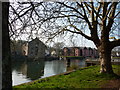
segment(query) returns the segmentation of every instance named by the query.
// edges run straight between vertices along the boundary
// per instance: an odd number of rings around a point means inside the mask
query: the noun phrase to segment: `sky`
[[[71,34],[72,33],[68,33],[65,37],[59,36],[57,36],[54,38],[53,39],[54,42],[50,42],[46,43],[47,42],[44,42],[48,40],[45,38],[40,39],[42,38],[38,38],[47,45],[52,47],[54,44],[55,43],[60,42],[64,42],[65,43],[65,47],[75,47],[73,46],[80,47],[89,47],[96,48],[96,47],[92,41],[86,39],[80,35],[75,35],[72,40],[71,42],[71,39],[69,37]],[[28,35],[24,34],[23,34],[19,37],[22,37],[19,39],[27,41],[31,41],[31,39],[28,40]],[[33,35],[33,39],[37,37],[36,35]]]
[[[53,46],[54,43],[60,42],[64,42],[65,43],[65,47],[70,47],[74,46],[81,47],[90,47],[95,48],[95,45],[93,44],[94,43],[88,40],[83,37],[80,36],[82,35],[75,35],[72,40],[70,38],[72,34],[71,33],[67,33],[66,35],[63,36],[65,37],[61,36],[56,36],[53,40],[54,42],[45,43],[47,42],[44,42],[48,40],[45,38],[43,38],[43,37],[45,37],[40,34],[36,35],[36,31],[34,31],[32,35],[33,35],[33,39],[37,37],[42,37],[42,38],[40,38],[41,41],[50,46]],[[16,39],[16,40],[20,40],[18,39],[29,41],[32,39],[30,38],[29,38],[27,34],[22,34],[17,38]],[[58,24],[59,22],[59,24],[63,22],[61,21],[57,21]],[[42,29],[39,29],[39,33],[40,33]],[[16,28],[18,28],[20,27],[16,25]],[[30,28],[28,28],[29,33],[30,32]],[[90,33],[88,32],[87,32],[88,34]],[[87,27],[86,29],[88,29]],[[14,6],[15,8],[15,5]]]
[[[88,40],[84,38],[79,35],[75,35],[72,41],[70,41],[72,40],[68,37],[71,36],[71,33],[69,33],[64,37],[60,36],[62,37],[58,37],[58,36],[53,39],[53,40],[55,43],[60,42],[64,42],[66,47],[76,46],[79,47],[89,47],[96,48],[93,42]],[[26,34],[21,34],[19,38],[18,39],[26,40],[30,41],[32,39],[28,38],[28,35]],[[44,38],[41,38],[39,39],[48,45],[51,46],[53,46],[54,43],[48,43],[44,42],[48,39]],[[37,32],[34,32],[33,37],[33,39],[37,37],[44,37],[40,34],[37,36],[34,34]],[[88,28],[84,28],[88,31],[87,32],[88,36],[90,32],[88,32],[89,31]],[[117,21],[120,22],[120,20]],[[74,42],[75,45],[73,45]],[[15,26],[18,27],[20,26]],[[39,31],[41,31],[40,29]]]

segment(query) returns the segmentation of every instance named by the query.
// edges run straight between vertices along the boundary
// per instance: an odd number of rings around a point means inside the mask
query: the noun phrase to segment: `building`
[[[21,46],[21,52],[23,56],[27,56],[28,54],[28,43],[27,42],[25,43]]]
[[[37,58],[35,59],[40,58],[44,58],[45,57],[45,53],[46,45],[37,38],[34,39],[28,43],[28,57],[31,58]]]
[[[27,56],[28,52],[28,42],[26,41],[19,40],[17,41],[11,41],[11,52],[12,56],[20,57],[25,56]]]
[[[85,47],[64,47],[63,50],[63,56],[77,56],[88,57],[92,57],[93,58],[98,57],[98,53],[96,49],[95,48]]]

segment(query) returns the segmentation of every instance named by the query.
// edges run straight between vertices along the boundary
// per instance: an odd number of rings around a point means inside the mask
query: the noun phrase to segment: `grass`
[[[120,59],[120,57],[113,57],[113,59]]]
[[[63,75],[57,75],[52,77],[48,77],[43,79],[37,80],[31,83],[22,84],[22,85],[12,87],[16,90],[17,89],[21,90],[21,88],[27,88],[24,90],[31,88],[50,88],[61,89],[76,88],[101,88],[102,85],[108,82],[108,80],[113,80],[118,78],[118,77],[112,74],[100,74],[99,71],[99,66],[91,66],[83,68],[82,68],[76,71],[69,74]],[[113,65],[113,69],[116,74],[120,75],[120,65]]]

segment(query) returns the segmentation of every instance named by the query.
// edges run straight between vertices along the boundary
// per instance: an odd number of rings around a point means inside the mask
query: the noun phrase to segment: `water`
[[[26,62],[27,61],[23,62],[14,62],[12,65],[12,74],[13,86],[16,85],[18,85],[24,83],[29,82],[33,80],[40,79],[38,78],[43,78],[58,74],[62,73],[67,71],[67,64],[66,66],[67,62],[64,60],[58,60],[48,61],[40,60],[42,61]],[[74,65],[76,65],[80,67],[84,67],[85,65],[85,61],[83,60],[71,60],[71,66]]]

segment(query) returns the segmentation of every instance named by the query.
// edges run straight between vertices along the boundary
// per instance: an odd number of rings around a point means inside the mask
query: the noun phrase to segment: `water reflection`
[[[67,63],[66,60],[58,60],[48,61],[40,60],[38,61],[25,62],[27,61],[23,62],[13,62],[12,67],[12,71],[13,85],[16,85],[32,81],[32,80],[36,80],[37,79],[46,77],[58,74],[65,72],[66,72]],[[77,66],[84,67],[85,65],[85,61],[83,60],[70,60],[70,66],[75,65],[79,65]]]
[[[81,60],[75,59],[77,60],[71,60],[70,62],[70,66],[74,66],[74,65],[79,67],[80,68],[85,67],[85,60]]]
[[[41,61],[37,62],[39,61],[31,62],[27,62],[27,71],[26,76],[32,80],[35,80],[41,77],[42,75],[43,77],[44,71],[44,61],[43,60]]]
[[[46,77],[58,74],[65,72],[66,72],[66,62],[61,60],[56,60],[54,61],[47,61],[45,62],[44,75],[43,77]]]
[[[24,75],[28,77],[26,78],[31,78],[29,79],[34,80],[40,78],[40,76],[42,76],[44,72],[44,61],[38,61],[40,62],[36,61],[34,62],[15,62],[13,65],[13,71],[15,71],[16,70],[18,74],[22,74],[24,77]]]

